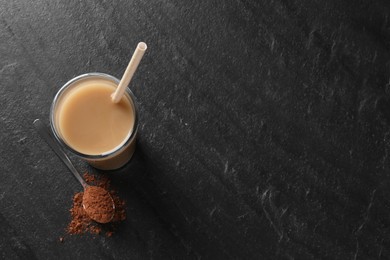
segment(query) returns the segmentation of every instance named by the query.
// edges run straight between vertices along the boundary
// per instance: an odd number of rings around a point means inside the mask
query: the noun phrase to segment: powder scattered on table
[[[110,194],[114,202],[115,206],[115,211],[114,216],[111,222],[106,224],[101,224],[94,221],[87,215],[84,209],[82,204],[83,200],[83,192],[76,193],[73,198],[73,204],[70,210],[71,216],[71,221],[68,226],[66,230],[68,234],[81,234],[85,233],[96,234],[104,234],[108,237],[112,236],[115,230],[116,223],[126,219],[125,202],[119,198],[115,190],[110,190],[110,181],[106,176],[98,177],[88,173],[85,173],[83,177],[88,184],[97,186],[107,190]]]

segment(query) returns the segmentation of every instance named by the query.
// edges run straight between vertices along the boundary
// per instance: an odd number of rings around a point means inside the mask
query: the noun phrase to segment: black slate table
[[[390,259],[390,5],[389,1],[323,0],[153,1],[108,1],[102,0],[72,1],[8,1],[2,0],[0,8],[0,258],[7,259],[328,259]],[[140,126],[136,152],[131,162],[117,172],[101,173],[72,156],[78,170],[110,176],[113,186],[127,202],[127,219],[110,238],[100,235],[68,235],[60,242],[70,218],[71,198],[81,187],[55,155],[35,132],[32,123],[35,118],[40,118],[48,125],[49,109],[54,95],[63,84],[75,76],[89,72],[104,72],[120,78],[138,41],[145,41],[149,47],[130,86],[137,98],[140,109]]]

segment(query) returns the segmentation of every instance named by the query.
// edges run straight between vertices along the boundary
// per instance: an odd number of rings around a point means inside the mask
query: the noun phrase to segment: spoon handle
[[[73,174],[76,179],[80,182],[84,189],[87,187],[87,184],[80,175],[71,162],[69,158],[59,145],[54,141],[52,136],[47,130],[47,129],[40,120],[41,119],[35,119],[33,123],[37,131],[40,135],[42,139],[46,141],[46,142],[52,149],[56,154],[69,169]]]

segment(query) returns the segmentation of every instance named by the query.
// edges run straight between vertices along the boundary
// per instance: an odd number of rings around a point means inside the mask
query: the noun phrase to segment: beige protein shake
[[[51,114],[51,123],[54,134],[60,143],[90,163],[94,167],[104,170],[113,170],[121,167],[131,159],[135,149],[135,138],[137,127],[137,117],[136,108],[133,95],[129,89],[118,103],[112,102],[111,95],[115,90],[119,82],[116,78],[103,73],[91,73],[77,77],[66,84],[57,94],[53,102]]]

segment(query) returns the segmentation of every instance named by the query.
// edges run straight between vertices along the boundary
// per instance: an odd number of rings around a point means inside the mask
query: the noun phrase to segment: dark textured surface
[[[102,0],[84,1],[3,1],[0,11],[0,258],[45,259],[65,258],[130,259],[193,259],[390,259],[390,167],[389,163],[390,135],[390,5],[388,1],[329,0],[195,1],[106,1]],[[64,243],[58,242],[68,222],[72,195],[81,188],[50,149],[33,130],[32,119],[43,118],[47,124],[50,104],[56,92],[66,81],[79,74],[95,71],[121,76],[138,41],[147,41],[149,48],[130,87],[139,100],[141,121],[137,151],[131,163],[118,172],[110,173],[113,183],[127,203],[128,218],[112,238],[86,235],[66,237]],[[92,170],[84,163],[73,157],[79,170]]]

